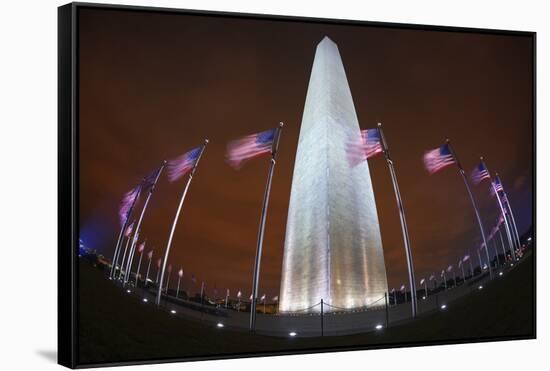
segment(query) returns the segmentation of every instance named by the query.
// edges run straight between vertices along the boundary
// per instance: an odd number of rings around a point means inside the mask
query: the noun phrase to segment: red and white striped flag
[[[375,128],[373,129],[366,129],[361,131],[359,138],[353,138],[347,145],[347,157],[351,166],[355,166],[364,160],[371,158],[383,152],[379,128]]]
[[[134,204],[138,201],[140,193],[141,188],[141,184],[140,184],[125,194],[121,203],[119,211],[120,222],[122,226],[126,223],[127,219],[130,215],[130,212]]]
[[[236,169],[240,169],[245,162],[260,155],[272,153],[274,140],[278,129],[276,128],[247,136],[243,138],[233,141],[228,144],[227,155],[227,160],[230,165]]]
[[[203,146],[199,146],[189,151],[173,160],[168,161],[167,167],[168,177],[170,182],[174,182],[192,170],[196,163],[201,153]]]
[[[426,152],[423,157],[426,170],[431,174],[433,174],[450,165],[457,163],[449,147],[448,143],[447,143],[437,148]]]
[[[132,234],[134,223],[133,221],[126,229],[124,236],[127,237],[128,237]]]

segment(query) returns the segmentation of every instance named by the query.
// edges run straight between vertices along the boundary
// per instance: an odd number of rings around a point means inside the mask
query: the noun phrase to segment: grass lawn
[[[328,337],[300,338],[282,338],[254,335],[248,333],[215,328],[210,324],[170,316],[164,311],[158,311],[154,305],[141,303],[138,298],[127,295],[104,278],[101,272],[85,262],[80,262],[79,339],[79,363],[84,364],[119,362],[135,362],[141,360],[208,357],[222,358],[234,355],[266,354],[281,351],[305,352],[331,348],[340,349],[381,347],[400,344],[418,345],[422,342],[480,340],[488,340],[500,337],[529,338],[534,337],[532,259],[530,255],[511,272],[488,285],[482,290],[450,304],[446,310],[433,313],[403,325],[388,328],[376,333]]]

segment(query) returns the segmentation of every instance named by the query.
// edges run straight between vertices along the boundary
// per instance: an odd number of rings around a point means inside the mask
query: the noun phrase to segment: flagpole
[[[484,229],[482,223],[479,212],[469,185],[467,178],[458,158],[455,152],[452,147],[449,139],[446,140],[449,149],[454,158],[459,169],[459,172],[462,177],[473,207],[479,226],[483,242],[485,246],[485,250],[487,257],[490,276],[491,280],[493,277],[492,268],[490,263],[490,259],[488,249],[487,241],[485,235]]]
[[[123,238],[124,230],[125,232],[127,222],[125,220],[125,222],[122,227],[118,237],[113,257],[111,270],[109,275],[110,279],[113,279],[113,277],[116,272],[116,268],[120,247],[121,243],[124,237]]]
[[[157,295],[156,304],[160,306],[161,297],[162,293],[162,284],[164,280],[165,271],[168,258],[176,226],[184,201],[192,180],[194,174],[196,170],[199,163],[201,157],[209,141],[206,138],[202,147],[195,163],[192,170],[190,171],[188,179],[180,200],[173,222],[171,228],[164,256],[161,273],[159,288]]]
[[[272,147],[272,155],[269,168],[268,179],[264,194],[262,210],[257,241],[256,256],[255,255],[254,271],[252,289],[252,293],[253,297],[251,302],[250,325],[250,330],[255,333],[256,317],[256,302],[258,291],[258,284],[260,271],[260,267],[263,243],[265,224],[272,180],[273,175],[281,132],[283,125],[281,121],[276,131],[276,132]]]
[[[503,217],[506,232],[511,251],[512,257],[515,261],[515,249],[514,244],[511,237],[511,233],[507,218],[506,217],[506,213],[504,208],[492,177],[488,169],[483,160],[483,157],[480,157],[481,162],[487,171],[489,175],[491,186],[495,194],[495,197],[497,201],[498,205]]]
[[[140,254],[140,258],[138,262],[138,265],[136,273],[135,287],[139,286],[138,285],[138,282],[140,270],[143,254],[143,250]]]
[[[503,223],[505,227],[505,231],[507,238],[509,247],[511,251],[512,259],[515,260],[515,244],[512,237],[511,230],[508,219],[506,216],[506,213],[504,207],[498,194],[499,193],[495,193],[495,196],[497,200],[497,203],[499,207],[502,214],[503,222]],[[496,188],[492,180],[491,181],[491,185],[493,189],[494,192],[496,192]]]
[[[496,267],[498,267],[500,264],[498,257],[498,252],[496,242],[496,241],[493,237],[493,246],[495,254],[496,263]]]
[[[116,267],[118,264],[119,259],[122,252],[122,245],[124,240],[124,236],[123,238],[117,252],[116,251],[115,263],[114,261],[115,266],[115,270],[114,270],[112,275],[112,279],[116,279],[117,274]],[[119,268],[119,276],[122,269],[122,265],[120,265]],[[130,237],[128,237],[128,239],[129,241]]]
[[[116,263],[119,257],[121,245],[124,237],[124,233],[128,225],[129,220],[134,207],[138,199],[142,189],[142,182],[138,187],[138,192],[132,203],[132,204],[127,214],[126,219],[122,227],[118,237],[113,258],[114,263],[111,268],[110,277],[112,280],[116,272]]]
[[[151,258],[149,258],[148,267],[147,266],[146,276],[144,284],[144,286],[147,286],[149,273],[150,272],[150,268],[152,259],[152,255],[151,253]]]
[[[501,230],[499,225],[498,229],[500,237],[501,243],[502,248],[504,256],[504,263],[506,263],[506,253],[504,241]]]
[[[178,279],[178,281],[176,293],[176,298],[178,298],[180,286],[181,276],[179,276]]]
[[[146,200],[144,204],[134,233],[134,237],[132,241],[128,263],[129,272],[131,270],[137,242],[137,236],[139,235],[141,224],[143,220],[146,211],[152,195],[159,178],[166,164],[166,160],[164,160],[160,168],[157,172],[155,179],[149,190]],[[129,274],[127,278],[125,275],[124,285],[129,281],[131,274]]]
[[[391,158],[387,143],[382,128],[382,124],[378,122],[378,130],[380,134],[383,150],[391,177],[400,217],[403,239],[407,262],[410,289],[411,291],[411,305],[412,319],[416,318],[417,312],[417,298],[414,267],[410,241],[404,208],[398,184],[393,161]]]
[[[157,268],[157,272],[155,281],[155,285],[156,283],[159,288],[161,286],[159,285],[158,284],[159,280],[160,268],[160,263],[159,261]]]
[[[120,280],[123,276],[123,274],[122,272],[126,258],[127,255],[126,255],[130,240],[131,240],[130,236],[128,236],[123,255],[120,270],[119,268],[119,273],[118,277]],[[126,272],[124,273],[125,275],[126,273]]]
[[[518,249],[521,248],[521,244],[514,215],[511,206],[510,201],[507,195],[501,181],[501,183],[503,194],[507,202],[506,203],[509,214],[510,219],[513,229],[515,232],[516,240],[517,238]],[[498,177],[498,173],[496,173],[497,178]]]
[[[483,266],[481,256],[479,250],[480,249],[476,249],[477,254],[478,256],[480,268],[480,275],[483,271]]]
[[[510,233],[512,241],[513,244],[515,249],[519,249],[520,245],[519,240],[514,230],[513,226],[513,222],[508,208],[502,199],[501,200],[502,204],[506,211],[506,218],[508,225],[510,229]]]

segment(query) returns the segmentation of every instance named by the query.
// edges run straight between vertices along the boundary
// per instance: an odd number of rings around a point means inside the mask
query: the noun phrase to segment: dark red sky
[[[190,190],[177,230],[170,259],[175,268],[184,266],[187,286],[191,272],[211,288],[250,291],[258,224],[269,158],[254,159],[238,172],[224,162],[227,141],[273,127],[280,121],[285,122],[273,183],[262,262],[260,293],[278,295],[289,196],[302,112],[316,45],[326,34],[338,44],[362,129],[382,121],[394,160],[407,213],[418,280],[450,264],[481,243],[479,233],[464,185],[453,167],[429,177],[420,161],[424,151],[439,146],[448,135],[468,173],[482,153],[491,171],[499,171],[514,209],[520,230],[528,230],[532,221],[532,43],[529,37],[311,23],[112,10],[86,9],[80,11],[80,210],[81,236],[86,244],[111,257],[118,232],[118,209],[121,196],[165,159],[171,159],[200,144],[206,136],[210,141]],[[387,167],[381,157],[369,161],[380,222],[390,289],[406,281],[406,265],[398,215]],[[159,182],[141,231],[157,258],[164,249],[184,180],[171,185],[164,176]],[[497,215],[495,200],[489,197],[487,183],[473,189],[488,231]]]

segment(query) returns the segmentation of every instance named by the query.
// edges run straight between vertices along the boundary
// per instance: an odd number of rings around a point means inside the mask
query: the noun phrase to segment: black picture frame
[[[536,301],[533,306],[533,324],[532,335],[515,337],[475,338],[458,341],[413,342],[398,344],[379,344],[375,346],[360,346],[253,353],[248,353],[203,357],[185,357],[169,359],[154,359],[142,361],[125,361],[96,364],[86,364],[78,361],[78,317],[79,313],[78,296],[78,282],[79,206],[79,106],[79,67],[78,16],[80,10],[89,8],[188,15],[192,14],[205,16],[278,21],[286,21],[340,25],[365,25],[386,28],[391,28],[499,35],[523,36],[531,39],[533,54],[532,78],[533,82],[532,100],[533,134],[533,164],[536,169],[536,32],[502,30],[425,25],[314,18],[289,16],[235,13],[136,6],[128,6],[87,3],[71,3],[58,8],[58,320],[58,363],[69,368],[79,368],[129,365],[266,356],[389,348],[483,342],[491,341],[536,339]],[[536,170],[532,177],[533,191],[533,234],[536,242]],[[536,300],[536,248],[533,248],[533,296]]]

